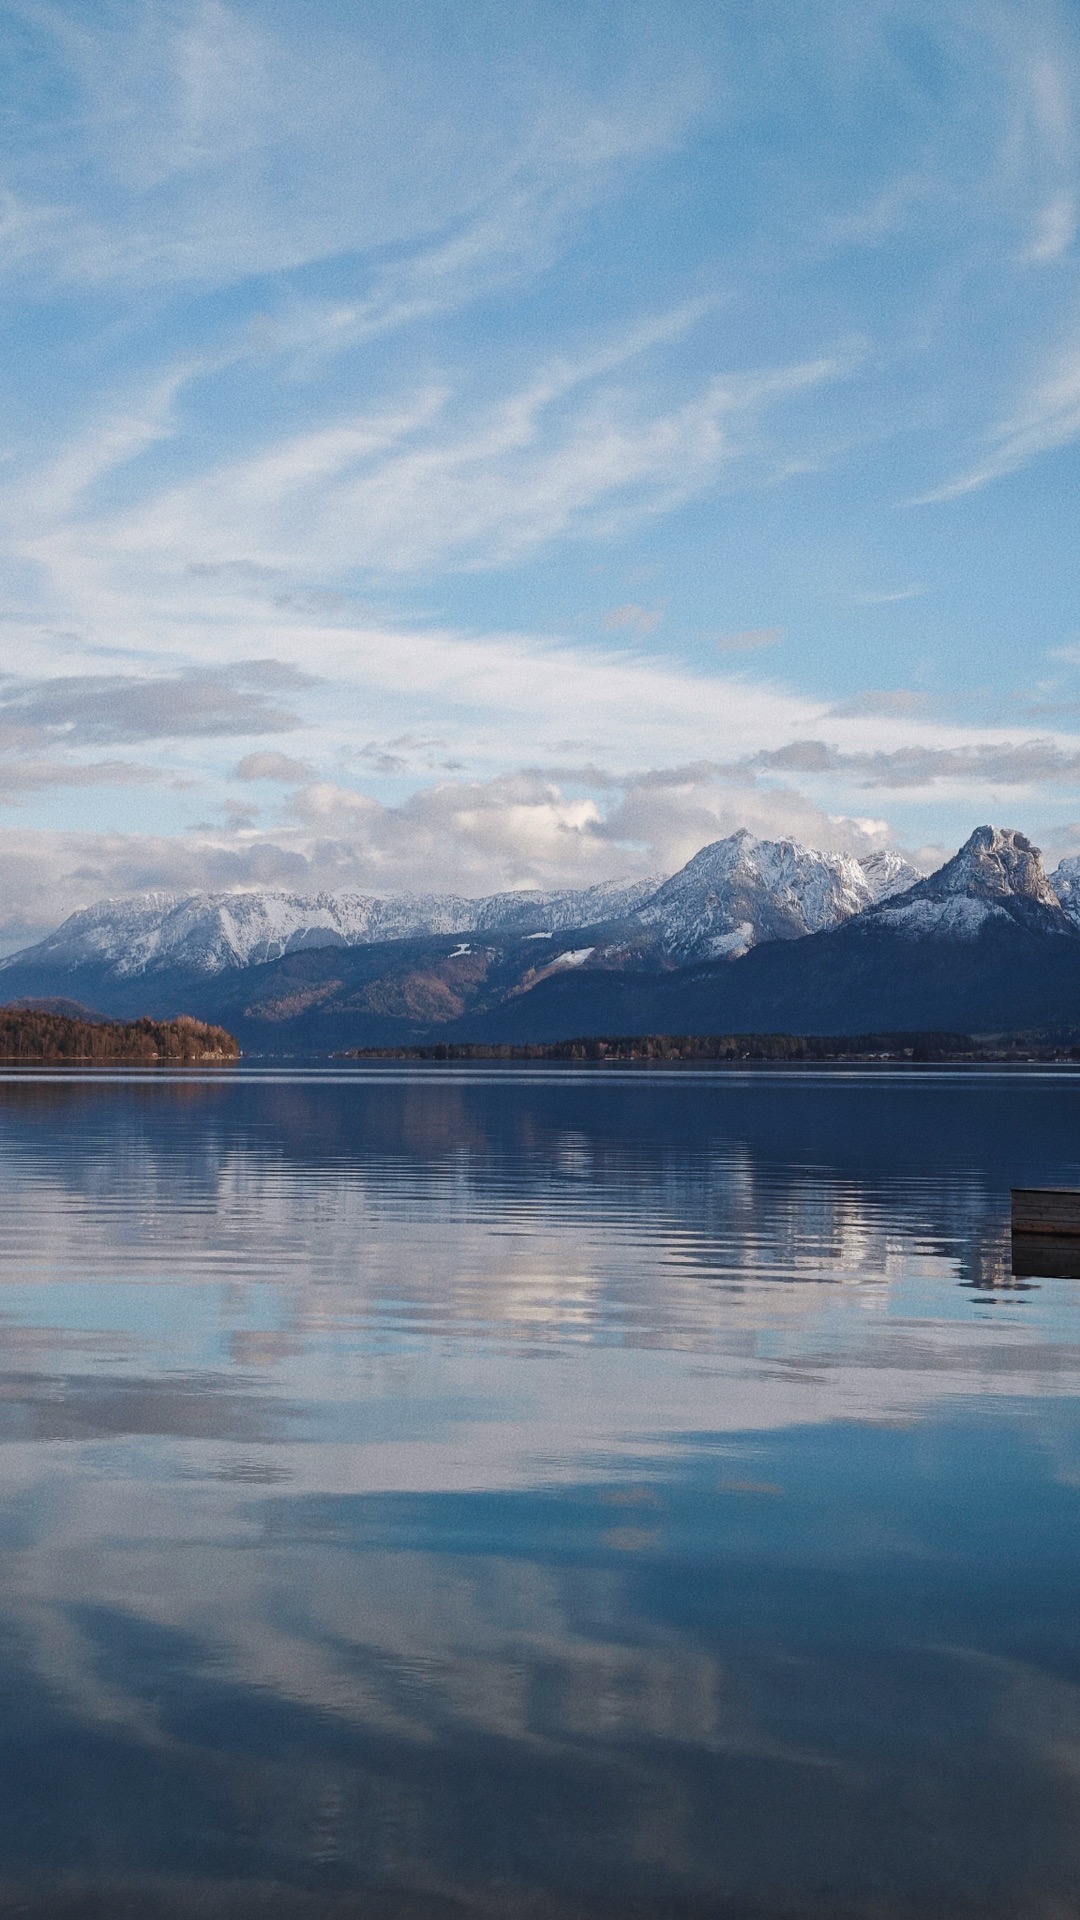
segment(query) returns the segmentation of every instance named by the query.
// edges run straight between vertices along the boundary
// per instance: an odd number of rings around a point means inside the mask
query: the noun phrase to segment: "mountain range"
[[[584,890],[505,892],[477,899],[454,895],[405,895],[387,898],[351,893],[321,893],[311,898],[272,890],[194,894],[148,893],[133,899],[106,900],[74,914],[42,942],[0,961],[0,970],[32,968],[61,973],[100,972],[117,980],[172,971],[212,974],[269,962],[303,949],[378,944],[431,935],[548,933],[618,923],[643,935],[646,944],[682,961],[740,954],[762,940],[797,937],[835,924],[918,877],[895,853],[875,853],[861,864],[849,856],[814,852],[790,841],[762,842],[744,830],[704,848],[674,877],[603,883]]]
[[[232,1028],[251,1052],[294,1053],[448,1040],[517,1042],[636,1032],[842,1032],[936,1028],[969,1031],[1080,1023],[1080,855],[1046,875],[1039,852],[1021,832],[985,826],[939,872],[923,877],[894,852],[859,860],[740,832],[705,847],[674,876],[560,892],[519,891],[486,897],[323,894],[310,899],[278,892],[145,896],[85,908],[37,945],[0,961],[0,992],[6,1000],[64,1000],[110,1015],[193,1013]]]

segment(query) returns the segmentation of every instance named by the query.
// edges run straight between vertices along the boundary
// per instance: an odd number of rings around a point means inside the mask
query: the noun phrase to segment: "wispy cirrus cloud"
[[[734,654],[759,651],[776,645],[786,637],[786,630],[782,625],[744,630],[719,636],[716,641],[717,650],[722,654]]]
[[[161,776],[138,809],[205,851],[206,874],[264,872],[434,874],[591,873],[635,859],[632,817],[652,860],[742,821],[818,838],[860,826],[868,784],[930,810],[919,838],[941,834],[939,795],[976,796],[1023,767],[1041,807],[1067,792],[1076,742],[1063,729],[1039,756],[1016,728],[978,730],[949,722],[950,699],[982,662],[973,634],[999,635],[1004,688],[1069,625],[1039,576],[1036,540],[1006,580],[989,499],[964,509],[965,541],[931,541],[894,503],[935,483],[945,535],[951,503],[1028,464],[1032,499],[1053,497],[1036,457],[1080,439],[1076,343],[1076,24],[1058,0],[1003,0],[991,10],[897,0],[808,8],[776,0],[743,14],[690,1],[518,10],[481,0],[459,19],[434,0],[282,8],[263,0],[21,0],[0,17],[0,268],[14,326],[0,465],[0,613],[22,688],[5,720],[28,808],[55,767],[82,783],[71,818],[108,827],[137,818],[116,748],[135,745]],[[515,785],[524,764],[577,769],[535,801]],[[240,682],[236,662],[277,661],[310,681]],[[609,625],[581,621],[602,573]],[[258,816],[238,803],[235,779],[263,782]],[[812,766],[768,761],[821,743]],[[906,688],[933,686],[933,713]]]
[[[1078,225],[1078,205],[1075,193],[1071,191],[1060,191],[1040,209],[1035,234],[1024,258],[1034,264],[1044,264],[1059,260],[1069,251],[1076,237]]]
[[[605,187],[612,170],[670,145],[709,99],[709,50],[699,43],[696,61],[675,32],[628,13],[610,26],[603,84],[580,85],[566,59],[575,37],[550,22],[508,19],[483,1],[457,25],[425,0],[410,8],[407,27],[388,9],[359,8],[350,33],[316,7],[294,20],[280,10],[216,0],[183,0],[165,9],[148,0],[103,0],[89,20],[63,4],[13,7],[7,26],[9,71],[30,55],[55,81],[38,102],[37,137],[18,154],[8,257],[86,283],[152,286],[280,272],[351,250],[420,246],[429,262],[411,288],[399,273],[397,299],[410,308],[462,268],[514,250],[545,221],[564,219]],[[491,88],[477,42],[494,58],[505,52],[498,89]],[[394,305],[388,275],[371,311]],[[341,192],[342,180],[362,183],[362,190]]]
[[[945,502],[979,490],[1045,454],[1065,447],[1080,439],[1080,348],[1071,348],[1060,354],[1046,373],[1035,380],[1021,397],[1013,412],[988,432],[986,452],[956,477],[914,499],[912,505],[929,505]]]
[[[599,531],[670,506],[706,486],[722,466],[769,459],[759,442],[760,421],[791,397],[844,376],[847,363],[841,355],[742,375],[717,375],[675,407],[660,411],[615,376],[682,335],[702,316],[699,305],[653,319],[578,360],[550,363],[493,406],[465,410],[446,387],[414,392],[383,413],[339,420],[274,444],[184,484],[156,492],[133,511],[80,518],[72,512],[52,534],[30,535],[30,550],[45,563],[62,564],[65,546],[88,557],[105,549],[118,561],[226,563],[240,557],[250,564],[286,569],[405,571],[499,566],[558,538]]]
[[[852,594],[851,598],[853,605],[869,607],[884,606],[903,603],[920,597],[927,589],[921,583],[913,583],[905,587],[865,591]]]
[[[625,379],[701,320],[698,303],[651,321],[575,360],[544,365],[527,384],[477,414],[438,387],[402,396],[397,406],[303,432],[176,484],[146,488],[136,504],[119,506],[94,490],[159,437],[161,415],[154,408],[119,427],[112,417],[6,496],[10,544],[49,581],[49,603],[72,629],[136,646],[141,635],[178,653],[236,644],[239,603],[273,590],[277,629],[266,634],[266,649],[280,657],[303,643],[311,622],[289,616],[312,608],[287,588],[296,575],[342,580],[360,569],[383,578],[441,568],[464,573],[510,566],[561,540],[607,538],[705,490],[725,469],[749,487],[769,478],[776,463],[766,426],[789,402],[848,371],[842,356],[746,374],[713,377],[687,400],[658,413],[648,400],[646,381]],[[634,631],[647,632],[655,610],[634,607]]]
[[[1076,236],[1078,203],[1077,80],[1074,62],[1046,36],[1036,31],[1034,42],[1022,56],[1009,150],[1011,159],[1026,161],[1025,171],[1032,177],[1034,205],[1030,237],[1021,254],[1022,264],[1039,267],[1058,261],[1067,253]]]
[[[606,632],[628,631],[641,635],[651,632],[660,625],[663,618],[663,610],[659,608],[647,608],[638,603],[624,603],[605,614],[601,624]]]

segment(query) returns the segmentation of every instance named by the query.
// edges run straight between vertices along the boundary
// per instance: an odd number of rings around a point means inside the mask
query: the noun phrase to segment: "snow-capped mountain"
[[[920,880],[897,897],[882,902],[866,916],[867,923],[913,939],[930,938],[966,941],[975,939],[989,920],[1010,919],[1042,933],[1075,933],[1077,921],[1064,910],[1057,891],[1042,866],[1040,852],[1022,832],[988,826],[978,827],[961,849],[940,870]]]
[[[267,962],[303,948],[362,945],[426,935],[541,933],[618,921],[645,935],[674,961],[738,956],[762,941],[796,938],[837,924],[918,877],[899,855],[877,852],[861,864],[849,856],[818,853],[790,841],[764,841],[744,830],[704,848],[673,878],[610,882],[580,890],[507,892],[477,899],[456,895],[373,896],[354,893],[323,893],[309,898],[277,891],[183,894],[158,893],[102,902],[74,914],[40,944],[0,960],[0,972],[33,967],[55,974],[97,969],[121,979],[173,970],[209,975]]]
[[[270,961],[305,947],[347,946],[396,940],[424,934],[553,931],[625,916],[656,891],[657,881],[653,878],[601,884],[584,890],[508,892],[476,900],[454,895],[407,895],[385,898],[349,893],[302,896],[273,891],[184,895],[153,893],[126,900],[107,900],[75,913],[41,943],[0,960],[0,971],[36,966],[55,973],[101,968],[120,978],[175,969],[208,975]]]
[[[39,946],[0,962],[0,997],[74,996],[99,1012],[173,1014],[181,1007],[231,1028],[253,1052],[327,1051],[438,1039],[517,1042],[619,1033],[851,1033],[940,1029],[977,1032],[1080,1023],[1080,859],[1064,863],[1050,881],[1036,849],[1022,833],[985,826],[935,874],[920,879],[894,854],[855,860],[739,833],[703,849],[673,877],[556,894],[518,893],[473,900],[444,895],[390,900],[352,894],[305,899],[280,893],[148,897],[86,909]]]
[[[681,961],[711,958],[736,958],[764,941],[796,939],[838,925],[885,896],[902,890],[918,878],[916,871],[896,853],[876,853],[862,863],[847,855],[816,852],[790,840],[764,841],[744,830],[705,847],[679,872],[663,884],[633,917],[640,926],[657,928],[664,951]]]
[[[1049,877],[1053,890],[1065,913],[1076,925],[1080,927],[1080,854],[1063,859]]]
[[[798,939],[764,938],[743,956],[696,963],[646,979],[639,973],[608,977],[585,969],[549,978],[529,994],[495,1007],[459,1030],[461,1039],[539,1041],[604,1034],[850,1034],[941,1031],[981,1033],[1080,1026],[1080,928],[1062,908],[1036,849],[1021,832],[984,826],[935,874],[836,923]],[[830,911],[836,896],[824,895],[824,910]]]
[[[906,890],[920,878],[918,871],[901,855],[891,850],[879,850],[860,858],[859,863],[870,891],[872,903],[876,903]]]

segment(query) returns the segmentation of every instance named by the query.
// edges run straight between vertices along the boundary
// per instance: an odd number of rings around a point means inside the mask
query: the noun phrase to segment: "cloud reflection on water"
[[[0,1089],[0,1502],[3,1729],[0,1882],[56,1903],[59,1874],[183,1914],[276,1888],[274,1911],[342,1911],[366,1887],[397,1912],[574,1914],[757,1911],[932,1913],[1070,1896],[1079,1872],[1080,1742],[1072,1627],[1080,1489],[1080,1316],[1068,1283],[1001,1289],[1009,1180],[1073,1178],[1079,1087],[1067,1080],[871,1083],[745,1077],[446,1079],[9,1084]]]

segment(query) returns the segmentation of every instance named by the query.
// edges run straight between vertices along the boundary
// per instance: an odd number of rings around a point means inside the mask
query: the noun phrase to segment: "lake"
[[[1080,1915],[1080,1281],[1012,1277],[1007,1226],[1010,1185],[1080,1185],[1080,1073],[1062,1071],[241,1069],[213,1073],[3,1074],[0,1088],[0,1912],[7,1915],[536,1920],[752,1920]]]

